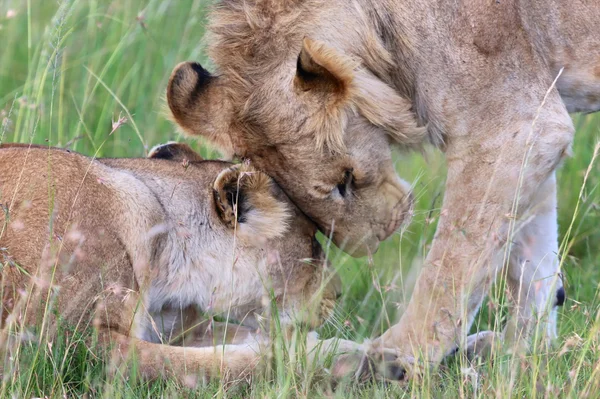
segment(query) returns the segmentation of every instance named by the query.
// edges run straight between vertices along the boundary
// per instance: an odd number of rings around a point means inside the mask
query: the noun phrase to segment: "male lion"
[[[564,290],[558,277],[555,168],[569,151],[574,131],[568,112],[593,112],[600,108],[600,2],[481,0],[450,2],[419,0],[220,0],[209,16],[209,51],[218,71],[213,76],[196,63],[181,63],[172,74],[167,95],[174,118],[188,133],[206,136],[226,153],[249,159],[259,169],[269,173],[297,206],[341,247],[357,255],[373,250],[409,217],[411,203],[409,186],[398,179],[391,161],[390,147],[418,148],[428,142],[445,151],[448,170],[445,195],[436,235],[411,300],[399,323],[388,330],[379,340],[407,359],[416,352],[435,365],[464,338],[490,286],[504,265],[513,307],[504,336],[505,342],[526,344],[536,324],[548,340],[556,337],[555,305],[564,302]]]
[[[221,374],[229,382],[251,375],[264,357],[265,338],[255,330],[260,326],[257,318],[267,310],[271,292],[283,327],[300,322],[313,328],[318,326],[332,313],[339,290],[339,281],[330,273],[315,235],[316,227],[294,206],[268,176],[247,166],[218,161],[204,161],[186,145],[169,144],[156,148],[151,155],[154,159],[92,159],[66,150],[16,145],[0,146],[0,257],[3,285],[2,342],[9,331],[23,333],[28,326],[37,324],[39,337],[52,336],[58,323],[84,327],[93,321],[103,345],[115,340],[120,353],[132,347],[139,358],[141,374],[153,378],[166,371],[182,382],[191,375],[213,377]],[[362,346],[349,341],[317,341],[310,338],[308,350],[311,358],[325,351],[355,352],[341,357],[341,368]],[[241,320],[246,327],[224,329],[202,321],[196,309]]]

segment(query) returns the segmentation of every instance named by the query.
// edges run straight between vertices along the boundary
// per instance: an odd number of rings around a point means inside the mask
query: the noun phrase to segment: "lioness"
[[[156,148],[151,154],[152,159],[92,159],[66,150],[12,145],[0,147],[0,257],[3,286],[3,341],[9,331],[23,333],[26,327],[39,324],[39,339],[52,335],[58,322],[84,327],[93,322],[103,343],[115,340],[121,354],[134,347],[142,374],[152,378],[166,371],[181,381],[192,375],[211,377],[221,375],[229,382],[248,376],[256,369],[264,355],[265,338],[255,330],[260,326],[257,319],[267,310],[271,291],[283,327],[302,322],[314,329],[332,313],[339,291],[339,280],[330,272],[315,236],[316,228],[287,198],[268,176],[247,166],[218,161],[204,161],[186,145],[170,144]],[[211,330],[214,326],[200,319],[198,310],[235,318],[248,327]],[[310,339],[308,349],[311,356],[337,348],[338,342]],[[344,340],[337,353],[360,350],[361,346]],[[214,342],[229,345],[213,346]]]
[[[558,260],[555,168],[568,153],[574,131],[568,112],[594,112],[600,108],[600,1],[468,1],[448,2],[421,0],[220,0],[209,15],[209,54],[218,68],[213,76],[196,63],[182,63],[173,71],[167,95],[174,118],[188,133],[203,135],[227,153],[251,160],[254,165],[270,174],[294,202],[340,246],[358,255],[373,250],[408,218],[411,200],[409,186],[398,179],[391,162],[390,147],[418,148],[428,142],[445,151],[448,170],[446,189],[436,235],[411,300],[399,323],[388,330],[379,341],[396,348],[403,358],[419,352],[434,366],[457,344],[462,344],[484,297],[504,264],[513,308],[504,336],[505,342],[525,345],[536,324],[548,340],[556,336],[555,306],[565,301]]]

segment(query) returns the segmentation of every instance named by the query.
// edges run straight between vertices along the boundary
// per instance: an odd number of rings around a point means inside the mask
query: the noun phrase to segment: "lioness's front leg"
[[[132,358],[137,360],[141,374],[146,378],[153,379],[164,376],[169,376],[182,383],[187,384],[200,380],[219,378],[224,384],[228,384],[247,381],[260,369],[266,358],[263,354],[258,343],[237,345],[220,345],[204,347],[186,347],[167,345],[149,342],[114,331],[110,331],[114,357],[118,364],[125,363]]]
[[[505,109],[507,117],[497,117],[495,121],[499,131],[474,132],[467,137],[456,137],[449,142],[447,153],[448,165],[447,186],[440,219],[435,238],[407,309],[399,323],[382,335],[377,343],[383,346],[397,348],[400,357],[423,359],[427,364],[436,365],[451,349],[462,345],[476,313],[501,265],[504,245],[512,239],[518,210],[529,208],[541,184],[547,180],[568,149],[573,135],[572,123],[556,91],[551,91],[533,129],[537,109]]]
[[[382,376],[388,377],[394,373],[395,367],[391,362],[396,359],[393,350],[384,351],[384,358],[371,358],[367,357],[370,347],[369,343],[360,343],[353,341],[339,338],[319,339],[315,331],[308,334],[304,348],[308,367],[322,368],[331,360],[331,375],[337,380],[348,378],[363,381]],[[253,348],[261,348],[263,357],[268,358],[267,348],[270,340],[269,335],[246,326],[223,322],[204,321],[193,328],[192,335],[186,337],[185,342],[178,343],[187,347],[212,347],[218,345],[224,345],[228,348],[239,348],[232,356],[246,356],[247,350]],[[297,348],[295,343],[290,348],[293,354]],[[292,359],[297,358],[292,354]]]

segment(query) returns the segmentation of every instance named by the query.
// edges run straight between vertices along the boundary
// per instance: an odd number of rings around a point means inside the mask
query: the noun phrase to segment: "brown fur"
[[[174,142],[168,142],[168,143],[155,146],[150,151],[148,155],[149,158],[158,159],[163,159],[182,162],[183,164],[191,162],[199,162],[203,160],[203,158],[186,144]]]
[[[507,267],[514,304],[505,337],[511,341],[523,341],[537,324],[549,339],[556,335],[552,306],[558,273],[554,170],[570,146],[574,130],[568,112],[600,110],[600,80],[596,73],[600,60],[600,6],[597,1],[585,0],[574,4],[560,1],[471,1],[457,2],[374,0],[337,1],[311,0],[220,0],[210,15],[209,52],[218,69],[208,84],[190,74],[187,88],[169,85],[169,103],[174,113],[182,112],[181,103],[187,98],[186,114],[209,119],[207,124],[193,124],[193,119],[177,120],[192,134],[203,134],[228,151],[250,159],[258,168],[270,173],[292,200],[345,250],[361,254],[373,249],[406,220],[410,209],[409,190],[398,182],[390,156],[390,143],[416,149],[427,140],[445,151],[448,163],[448,180],[436,237],[408,308],[400,322],[380,339],[407,358],[416,351],[434,365],[457,343],[463,343],[477,309],[501,267],[504,243],[515,243]],[[294,80],[305,79],[301,64],[319,64],[314,81],[328,82],[326,86],[294,85]],[[354,173],[355,181],[338,193],[348,171]],[[175,74],[190,68],[184,65],[175,70]],[[202,88],[205,95],[190,97]],[[562,76],[552,86],[562,67]]]
[[[230,382],[248,377],[263,366],[268,336],[258,332],[272,289],[283,328],[288,328],[298,321],[316,328],[331,314],[340,288],[338,279],[329,272],[320,247],[315,238],[316,227],[294,207],[268,176],[247,166],[217,161],[204,161],[186,145],[173,143],[153,149],[154,159],[93,159],[65,150],[36,146],[0,145],[0,258],[3,284],[2,345],[9,334],[22,334],[35,325],[40,338],[53,337],[58,321],[82,330],[93,323],[104,345],[112,341],[119,359],[135,353],[145,376],[156,377],[166,372],[184,383],[191,377],[221,377]],[[246,326],[209,324],[201,318],[196,309],[242,321]],[[313,338],[308,341],[311,357],[320,357],[321,350],[336,351],[337,340],[319,341]],[[361,345],[341,340],[339,353],[361,353]]]
[[[181,64],[173,73],[167,95],[175,120],[190,133],[202,134],[220,145],[226,153],[234,152],[243,158],[249,155],[242,148],[256,148],[251,161],[258,167],[268,167],[276,180],[287,181],[293,180],[310,182],[306,188],[299,185],[289,186],[290,195],[295,196],[300,207],[305,207],[317,197],[321,200],[330,197],[332,191],[342,183],[347,172],[353,173],[351,185],[363,187],[358,197],[352,195],[353,201],[347,202],[338,194],[336,205],[321,209],[307,207],[309,216],[317,221],[324,232],[333,234],[336,243],[349,252],[362,253],[375,249],[380,239],[389,235],[410,217],[412,201],[407,184],[398,179],[393,169],[390,152],[379,154],[371,151],[383,146],[387,147],[388,141],[401,142],[407,145],[422,141],[424,130],[416,127],[407,102],[364,70],[348,71],[343,76],[339,69],[319,75],[313,65],[301,67],[305,72],[290,83],[294,88],[293,92],[305,99],[307,104],[298,104],[298,108],[283,109],[282,118],[287,124],[276,129],[256,129],[252,126],[261,124],[261,113],[280,109],[275,103],[279,101],[290,103],[285,98],[277,100],[268,96],[269,88],[253,92],[245,103],[253,106],[240,105],[240,116],[224,124],[219,135],[214,129],[217,124],[197,122],[211,114],[228,114],[233,98],[226,93],[218,93],[225,87],[220,78],[210,77],[211,94],[195,97],[204,90],[193,87],[205,85],[203,78],[207,73],[197,64]],[[316,55],[310,63],[327,66],[333,55],[321,45],[305,40],[306,54]],[[324,156],[335,165],[325,178],[319,173],[303,166]],[[352,156],[355,151],[345,147],[349,136],[356,136],[353,146],[358,145],[361,149],[360,157],[374,161],[360,169]],[[337,93],[344,97],[335,102],[325,101],[331,84],[335,84]],[[355,218],[352,226],[348,225],[342,214],[352,212]],[[253,133],[244,137],[233,133],[243,128]],[[289,142],[284,139],[284,132],[294,132],[293,139]],[[341,76],[342,81],[330,83],[334,76]],[[349,88],[343,81],[351,78],[353,83]],[[387,102],[385,107],[376,106],[383,99]],[[347,124],[354,120],[354,129],[348,129]],[[281,167],[285,162],[299,167]],[[218,97],[217,102],[206,100],[212,96]],[[189,93],[187,97],[179,98],[186,89]],[[236,93],[242,90],[241,86],[233,86]],[[344,59],[344,66],[354,64]],[[273,137],[265,137],[266,133],[273,133]],[[371,131],[370,135],[361,135],[366,131]],[[175,85],[182,80],[186,85]],[[355,115],[355,109],[364,116]],[[385,135],[376,134],[384,129]]]

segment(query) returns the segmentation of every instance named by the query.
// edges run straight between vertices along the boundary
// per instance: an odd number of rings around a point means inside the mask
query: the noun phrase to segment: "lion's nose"
[[[337,292],[336,295],[336,300],[340,300],[341,296],[342,298],[343,293],[341,292]]]

